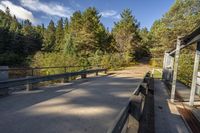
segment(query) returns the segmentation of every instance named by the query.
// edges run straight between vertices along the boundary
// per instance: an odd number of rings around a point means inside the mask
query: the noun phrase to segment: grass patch
[[[153,73],[154,78],[159,79],[163,78],[162,77],[162,73],[159,71],[158,70],[154,70],[154,75]]]

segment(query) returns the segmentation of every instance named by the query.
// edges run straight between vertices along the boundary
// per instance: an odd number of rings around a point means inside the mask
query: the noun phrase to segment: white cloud
[[[34,17],[32,13],[33,12],[31,12],[20,6],[16,5],[11,2],[7,0],[4,0],[0,2],[0,9],[5,12],[7,6],[10,10],[10,14],[13,15],[14,15],[18,18],[23,20],[28,19],[32,22],[34,23],[38,22],[37,21]]]
[[[121,15],[119,14],[117,15],[116,16],[115,14],[114,19],[121,19]]]
[[[55,3],[51,2],[45,3],[46,2],[41,2],[38,0],[20,0],[21,5],[30,9],[30,10],[43,12],[49,15],[57,16],[62,17],[67,17],[69,18],[72,14],[74,12],[71,8],[63,6],[59,4],[54,2]]]
[[[112,17],[116,15],[118,13],[116,11],[112,10],[108,10],[104,11],[100,12],[100,13],[102,16],[103,17]]]

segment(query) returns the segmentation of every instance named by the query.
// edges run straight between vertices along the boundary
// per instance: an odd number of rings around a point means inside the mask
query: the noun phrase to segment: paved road
[[[29,92],[25,92],[23,91],[14,93],[14,94],[8,97],[0,98],[0,133],[67,133],[71,132],[76,133],[80,133],[84,132],[89,133],[102,133],[107,131],[107,130],[112,124],[118,114],[127,102],[130,96],[131,92],[133,92],[138,83],[141,79],[143,74],[149,69],[145,66],[141,67],[130,68],[130,70],[116,71],[114,75],[106,76],[92,77],[82,80],[75,81],[71,83],[63,84],[40,88],[40,89]]]

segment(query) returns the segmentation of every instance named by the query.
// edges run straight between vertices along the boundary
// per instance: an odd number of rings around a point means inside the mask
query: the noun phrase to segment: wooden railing
[[[28,91],[31,87],[31,84],[35,83],[39,83],[41,82],[55,80],[64,78],[67,79],[71,77],[77,76],[81,76],[82,78],[86,78],[86,75],[89,74],[96,73],[94,74],[98,75],[98,72],[105,72],[106,74],[107,70],[108,69],[93,69],[89,70],[83,70],[76,72],[65,73],[52,75],[44,76],[36,76],[23,78],[15,79],[11,79],[3,81],[0,81],[0,91],[3,91],[3,93],[8,93],[9,89],[7,88],[12,87],[23,85],[27,85],[27,89]]]
[[[1,69],[0,67],[0,72],[4,72],[8,73],[9,77],[9,79],[22,78],[22,77],[31,76],[45,76],[51,74],[56,74],[69,72],[73,72],[83,70],[89,69],[102,68],[103,66],[98,65],[96,66],[59,66],[43,67],[23,67],[15,68]]]
[[[142,81],[140,82],[135,90],[132,95],[127,104],[121,111],[111,127],[109,129],[107,132],[108,133],[119,133],[126,132],[137,133],[139,129],[140,124],[139,126],[141,116],[142,116],[145,103],[145,98],[148,93],[152,87],[153,83],[153,79],[150,75],[150,72],[148,72],[144,77]]]

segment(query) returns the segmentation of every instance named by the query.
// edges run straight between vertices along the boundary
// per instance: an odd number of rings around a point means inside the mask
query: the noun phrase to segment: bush
[[[74,56],[60,53],[53,52],[51,53],[44,53],[38,52],[33,58],[32,67],[52,67],[57,66],[55,67],[62,66],[86,66],[86,67],[71,67],[67,69],[69,71],[67,72],[77,71],[86,68],[89,66],[94,66],[98,67],[99,65],[105,68],[111,69],[115,69],[119,68],[123,66],[127,66],[128,65],[126,61],[119,53],[109,54],[103,54],[102,52],[98,51],[96,53],[87,58]],[[56,74],[65,72],[65,69],[63,68],[53,68],[49,69],[40,69],[42,70],[35,71],[35,75],[43,75]]]
[[[53,52],[51,53],[44,53],[38,52],[33,58],[32,67],[52,67],[57,66],[55,67],[64,66],[77,66],[79,61],[78,60],[76,57],[71,57],[71,56],[60,53]],[[43,69],[36,72],[36,73],[41,75],[41,74],[43,75],[56,74],[65,72],[65,69],[63,68],[56,68],[54,69]],[[76,71],[73,69],[81,69],[79,68],[68,68],[68,71]]]
[[[90,57],[89,62],[90,60],[90,64],[93,66],[97,66],[100,65],[106,68],[112,69],[116,69],[123,66],[127,65],[126,60],[117,53],[111,54],[103,54],[100,52],[96,52],[94,56]]]
[[[188,53],[184,53],[180,55],[179,63],[178,72],[177,77],[178,75],[178,80],[185,84],[186,85],[190,86],[192,81],[193,70],[194,60],[194,54]]]
[[[163,65],[163,58],[152,58],[149,63],[151,66],[156,67],[162,67]]]

